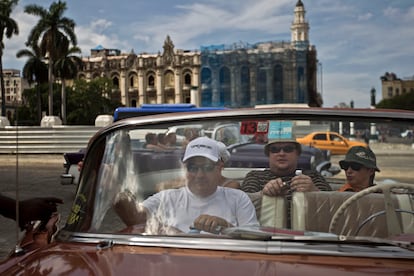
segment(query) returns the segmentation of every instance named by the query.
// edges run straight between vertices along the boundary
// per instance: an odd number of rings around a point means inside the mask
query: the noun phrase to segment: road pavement
[[[61,220],[60,225],[63,226],[69,213],[74,196],[76,187],[73,185],[60,185],[60,175],[64,172],[63,165],[64,159],[62,154],[19,155],[18,158],[14,155],[4,155],[0,154],[0,192],[5,195],[16,198],[16,183],[18,183],[19,198],[24,199],[32,197],[37,197],[52,196],[60,198],[64,201],[64,204],[58,206],[58,211],[61,215]],[[9,251],[15,248],[17,237],[21,233],[16,226],[14,221],[0,216],[0,259],[6,257]],[[20,169],[16,170],[17,166]]]

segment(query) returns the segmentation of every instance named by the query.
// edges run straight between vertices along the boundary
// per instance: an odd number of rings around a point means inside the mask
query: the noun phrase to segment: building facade
[[[191,51],[175,49],[173,42],[168,35],[165,40],[162,53],[152,54],[145,53],[137,54],[133,52],[125,54],[116,49],[106,49],[101,46],[91,49],[91,56],[83,59],[84,65],[78,76],[83,79],[90,80],[97,77],[111,77],[120,101],[127,106],[136,106],[146,103],[194,103],[200,106],[246,107],[261,104],[288,103],[303,103],[313,106],[322,106],[322,100],[317,90],[317,53],[315,47],[309,44],[309,25],[305,18],[305,9],[302,1],[298,0],[294,10],[294,19],[291,26],[292,41],[288,42],[262,42],[251,45],[236,44],[230,45],[218,45],[202,46],[199,50]]]
[[[381,75],[382,97],[383,99],[387,99],[407,93],[414,92],[414,76],[410,78],[406,78],[402,79],[397,77],[396,73],[392,73],[386,72],[382,77]]]
[[[25,89],[29,88],[27,81],[20,75],[20,70],[14,69],[3,69],[3,75],[5,90],[5,97],[6,115],[10,121],[12,118],[16,107],[22,104],[22,93]],[[4,101],[1,98],[1,93],[0,96],[1,101]]]

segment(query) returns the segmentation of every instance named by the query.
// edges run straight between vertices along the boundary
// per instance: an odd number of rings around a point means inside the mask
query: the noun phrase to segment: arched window
[[[184,76],[184,84],[187,85],[191,85],[192,80],[191,75],[191,73],[186,73]]]
[[[153,75],[150,75],[148,78],[148,86],[150,87],[154,87],[155,85],[155,79]]]
[[[112,83],[113,83],[114,87],[119,88],[119,79],[116,75],[114,78],[113,76]]]
[[[210,69],[208,68],[203,68],[201,71],[201,106],[211,106],[212,104],[212,86],[211,88],[212,80],[212,74]]]

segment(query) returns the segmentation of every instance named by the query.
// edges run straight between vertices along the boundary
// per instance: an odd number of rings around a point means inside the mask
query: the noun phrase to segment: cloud
[[[11,39],[4,39],[5,47],[3,57],[3,68],[8,69],[17,69],[21,70],[23,63],[25,62],[24,59],[20,59],[16,58],[16,53],[20,50],[27,48],[25,44],[31,29],[37,22],[37,18],[28,14],[24,13],[22,6],[17,6],[11,15],[11,17],[17,21],[19,29],[19,34],[16,36],[12,36]]]

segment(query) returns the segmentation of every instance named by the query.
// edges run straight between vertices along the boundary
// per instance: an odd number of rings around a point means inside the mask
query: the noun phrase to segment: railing
[[[86,147],[90,138],[102,127],[88,126],[63,126],[45,127],[8,126],[0,128],[0,154],[33,153],[46,154],[72,152],[75,152],[82,148]]]

